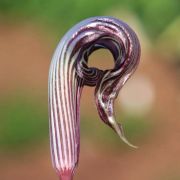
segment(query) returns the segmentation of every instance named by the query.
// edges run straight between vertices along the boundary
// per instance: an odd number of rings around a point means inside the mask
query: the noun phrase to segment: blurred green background
[[[180,0],[154,0],[150,1],[140,0],[106,0],[102,1],[68,0],[0,0],[0,124],[0,176],[2,180],[16,179],[20,180],[27,179],[57,179],[51,164],[49,148],[48,125],[47,83],[49,66],[54,49],[65,32],[79,21],[92,16],[113,16],[127,22],[137,33],[141,43],[142,49],[141,62],[139,68],[120,93],[115,104],[117,120],[124,125],[125,132],[129,140],[140,147],[138,150],[133,150],[122,143],[113,131],[100,122],[94,102],[93,93],[95,89],[86,87],[83,91],[81,103],[81,149],[80,160],[75,179],[101,179],[106,180],[110,179],[143,180],[175,180],[180,179],[179,169],[180,165],[180,145],[178,141],[180,134],[180,112],[180,41]],[[89,61],[90,65],[98,66],[103,69],[114,66],[112,56],[107,50],[99,50],[92,54]]]

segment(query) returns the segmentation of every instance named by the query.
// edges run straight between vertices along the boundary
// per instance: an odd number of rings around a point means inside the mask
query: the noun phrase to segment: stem
[[[74,174],[72,170],[65,170],[65,171],[58,173],[59,179],[62,180],[73,180],[73,176]]]
[[[70,174],[61,174],[60,176],[60,180],[73,180],[73,176]]]

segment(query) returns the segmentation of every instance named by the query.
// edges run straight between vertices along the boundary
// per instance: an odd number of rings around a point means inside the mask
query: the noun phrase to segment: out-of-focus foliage
[[[126,1],[127,6],[137,13],[138,16],[143,23],[144,25],[144,27],[151,36],[154,37],[158,36],[163,30],[165,28],[180,14],[180,1],[178,0],[171,0],[173,1],[165,0],[150,0],[152,1],[140,0],[134,1],[128,0],[130,1]]]
[[[16,17],[20,17],[22,19],[29,19],[27,20],[33,19],[37,21],[38,20],[42,22],[49,23],[61,30],[61,34],[67,28],[68,28],[78,21],[85,18],[90,17],[88,16],[102,15],[104,10],[111,7],[113,4],[117,4],[119,0],[106,1],[108,0],[102,1],[103,0],[98,1],[94,1],[72,0],[51,0],[53,1],[45,0],[26,0],[28,1],[19,0],[13,1],[1,0],[0,3],[0,10],[2,14],[11,15],[16,15]]]
[[[19,96],[14,96],[3,98],[1,98],[0,109],[0,117],[1,121],[0,132],[0,145],[1,149],[6,149],[13,150],[21,148],[24,146],[25,147],[30,144],[36,142],[40,142],[38,141],[43,139],[41,138],[47,137],[48,131],[48,117],[46,108],[40,103],[37,103],[37,101],[31,99],[30,97],[17,95]]]
[[[0,0],[0,15],[8,15],[26,20],[34,20],[40,22],[48,23],[59,30],[62,34],[70,27],[77,22],[83,19],[91,16],[102,15],[107,15],[103,13],[108,9],[119,6],[121,9],[123,8],[131,11],[135,13],[139,18],[147,31],[151,37],[156,38],[178,15],[180,15],[180,0],[153,0],[149,1],[143,0],[102,0],[96,1],[74,0],[50,0],[52,1],[44,0],[18,0],[14,1],[10,0]]]
[[[178,63],[180,66],[180,30],[179,32],[180,26],[180,16],[178,16],[159,37],[157,40],[157,44],[159,48],[158,48],[162,53],[163,54],[168,57],[168,59],[172,62]]]

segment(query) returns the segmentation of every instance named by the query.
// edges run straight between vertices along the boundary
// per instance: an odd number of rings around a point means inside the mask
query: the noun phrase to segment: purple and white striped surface
[[[80,119],[79,115],[80,103],[80,99],[82,90],[84,85],[95,86],[95,100],[100,118],[105,123],[115,130],[122,140],[131,146],[135,147],[127,141],[124,135],[123,130],[121,125],[115,121],[113,109],[114,101],[123,85],[135,70],[139,62],[140,54],[140,45],[137,37],[134,31],[125,23],[117,19],[110,17],[94,17],[85,20],[76,25],[66,33],[57,47],[52,59],[49,74],[49,108],[50,130],[50,139],[51,153],[53,165],[57,172],[61,180],[72,180],[73,178],[74,170],[77,165],[79,157],[80,139],[80,131],[79,127]],[[100,70],[94,67],[88,67],[88,57],[91,53],[100,48],[106,48],[112,53],[114,60],[114,69]]]

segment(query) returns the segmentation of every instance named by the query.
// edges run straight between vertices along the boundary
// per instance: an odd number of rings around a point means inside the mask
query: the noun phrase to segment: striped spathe
[[[125,23],[115,18],[101,16],[103,17],[95,17],[87,19],[74,26],[74,27],[67,32],[58,45],[54,53],[50,67],[49,76],[49,99],[49,121],[51,154],[53,165],[57,172],[61,180],[72,180],[73,178],[74,170],[78,162],[79,157],[80,135],[79,125],[80,119],[79,114],[81,93],[84,85],[95,86],[95,100],[98,112],[101,120],[112,128],[120,136],[123,141],[132,146],[125,137],[121,125],[115,121],[113,104],[120,90],[124,84],[136,69],[139,62],[140,54],[140,45],[137,37],[133,30]],[[88,58],[91,53],[100,48],[105,48],[111,51],[114,58],[114,68],[103,71],[94,67],[88,67]]]

